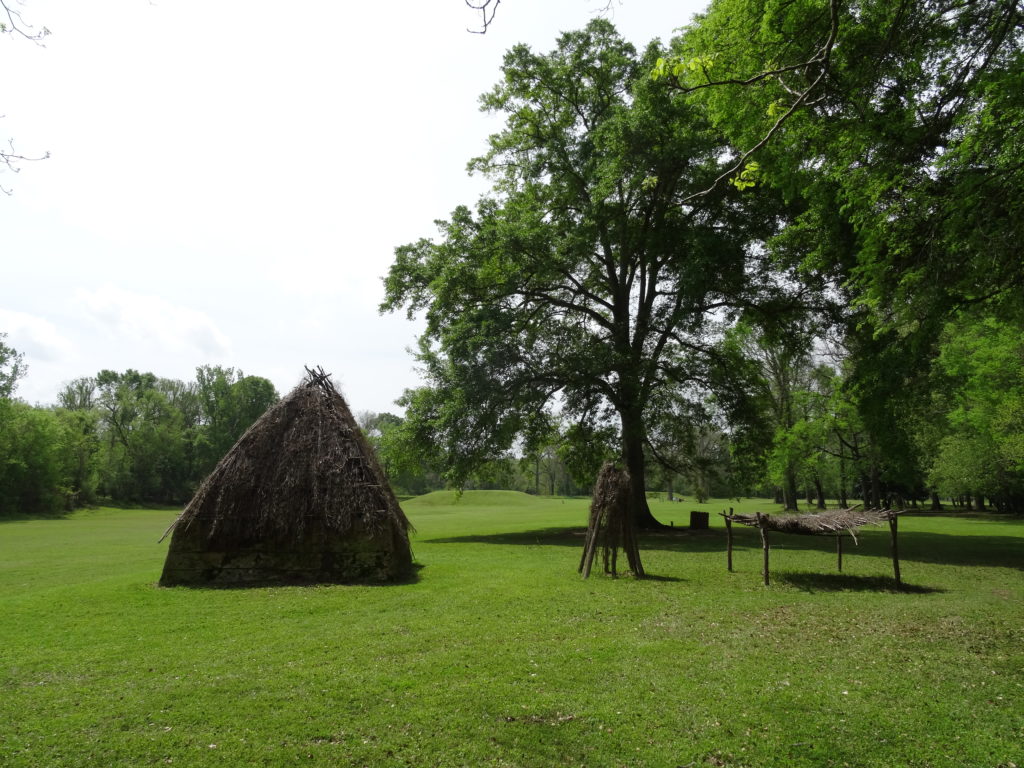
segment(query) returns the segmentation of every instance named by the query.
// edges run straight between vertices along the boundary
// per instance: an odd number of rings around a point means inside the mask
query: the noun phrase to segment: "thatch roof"
[[[258,551],[260,564],[277,552],[289,552],[292,564],[329,551],[332,563],[339,559],[338,543],[352,537],[377,540],[374,549],[391,548],[411,567],[407,530],[411,527],[392,491],[370,445],[358,427],[346,403],[323,372],[307,370],[307,379],[271,408],[247,430],[207,478],[169,530],[175,531],[161,583],[181,581],[169,575],[177,543],[209,561],[208,552],[233,553],[249,550]],[[292,573],[298,566],[289,565],[283,568]],[[190,566],[176,566],[183,574]]]

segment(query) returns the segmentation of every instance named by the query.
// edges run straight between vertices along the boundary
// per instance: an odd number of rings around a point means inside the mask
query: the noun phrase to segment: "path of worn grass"
[[[0,766],[265,765],[368,766],[990,766],[1024,765],[1024,521],[908,515],[900,521],[905,592],[892,589],[887,531],[867,529],[838,576],[829,540],[776,536],[772,588],[760,586],[757,531],[739,529],[735,574],[725,573],[724,537],[716,514],[710,533],[647,536],[642,547],[650,581],[576,576],[586,502],[480,492],[453,504],[451,496],[433,495],[405,503],[418,532],[413,548],[422,566],[416,583],[397,586],[203,590],[154,588],[166,546],[155,544],[174,512],[99,510],[61,520],[0,523]],[[720,503],[656,505],[656,516],[682,524],[690,507],[718,512]]]

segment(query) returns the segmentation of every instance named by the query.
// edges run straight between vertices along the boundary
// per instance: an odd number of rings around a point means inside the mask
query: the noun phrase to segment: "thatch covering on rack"
[[[630,509],[631,487],[630,475],[626,470],[617,468],[613,463],[607,462],[601,469],[595,482],[584,549],[578,569],[585,579],[589,577],[598,542],[602,546],[604,571],[613,575],[617,575],[617,560],[619,547],[625,552],[631,570],[635,577],[641,578],[645,575],[641,561],[635,531],[634,518]]]
[[[160,585],[229,585],[276,583],[332,583],[393,581],[407,577],[413,568],[407,530],[411,527],[391,489],[373,451],[356,424],[344,400],[322,370],[307,370],[307,378],[249,428],[210,474],[168,532],[174,530]]]
[[[726,525],[727,537],[727,569],[732,572],[732,522],[759,528],[763,553],[763,581],[766,586],[770,583],[769,568],[769,553],[770,547],[768,535],[770,531],[789,534],[825,536],[834,536],[836,540],[838,569],[842,571],[843,556],[842,539],[844,534],[848,535],[857,543],[856,532],[860,526],[888,523],[890,530],[890,544],[895,583],[901,584],[897,534],[899,510],[875,509],[859,510],[856,506],[851,508],[808,514],[788,514],[772,515],[757,513],[749,515],[730,513],[721,513]]]
[[[824,511],[819,513],[798,514],[756,515],[734,514],[728,515],[730,521],[753,527],[763,527],[768,530],[782,533],[804,535],[834,535],[846,533],[854,537],[858,528],[864,525],[878,525],[889,521],[891,515],[896,514],[893,510],[875,509],[861,510],[855,507],[845,509]]]

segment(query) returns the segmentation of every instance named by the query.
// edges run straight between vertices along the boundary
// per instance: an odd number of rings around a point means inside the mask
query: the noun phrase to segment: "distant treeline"
[[[145,504],[180,504],[187,500],[201,481],[239,437],[279,396],[270,380],[219,366],[201,366],[192,382],[164,378],[130,369],[123,372],[103,370],[94,377],[75,378],[59,393],[57,406],[34,407],[12,397],[14,380],[7,365],[8,392],[0,392],[0,516],[49,514],[102,501]]]

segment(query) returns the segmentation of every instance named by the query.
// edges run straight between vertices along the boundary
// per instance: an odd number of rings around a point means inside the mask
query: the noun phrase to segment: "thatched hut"
[[[346,404],[322,370],[309,372],[307,379],[254,423],[219,463],[172,526],[173,534],[160,582],[161,586],[186,585],[222,586],[264,584],[383,582],[405,579],[412,571],[408,523],[369,444],[361,433]]]

